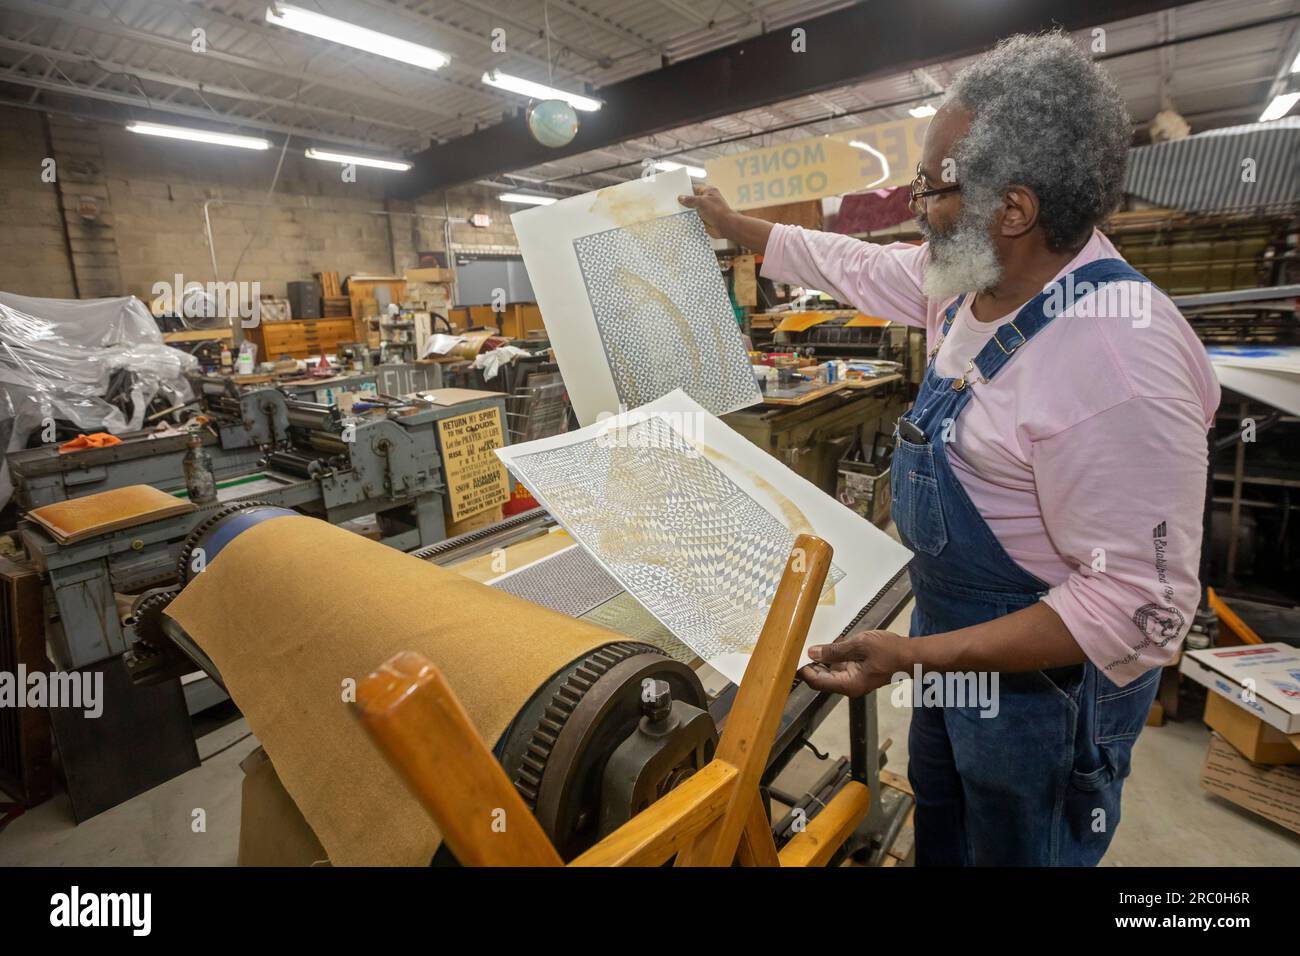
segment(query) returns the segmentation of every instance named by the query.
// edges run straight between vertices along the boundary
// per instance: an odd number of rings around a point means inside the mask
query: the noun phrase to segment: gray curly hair
[[[969,134],[954,148],[957,178],[963,185],[964,202],[985,209],[1014,184],[1033,188],[1040,202],[1040,221],[1053,252],[1071,251],[1086,241],[1094,226],[1118,205],[1121,198],[1132,125],[1124,102],[1111,78],[1062,31],[1010,37],[961,71],[948,89],[947,100],[973,114]]]

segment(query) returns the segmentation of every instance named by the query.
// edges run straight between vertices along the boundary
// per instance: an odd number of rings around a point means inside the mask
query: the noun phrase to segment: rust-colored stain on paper
[[[646,279],[636,274],[625,267],[619,266],[615,273],[615,278],[619,285],[642,299],[649,299],[663,309],[672,323],[690,360],[692,375],[690,381],[700,382],[703,377],[700,348],[691,325],[685,316],[669,296]]]
[[[612,222],[615,227],[623,227],[655,218],[660,214],[653,196],[628,197],[626,190],[620,197],[617,186],[611,186],[597,191],[589,212],[594,215],[606,218]]]

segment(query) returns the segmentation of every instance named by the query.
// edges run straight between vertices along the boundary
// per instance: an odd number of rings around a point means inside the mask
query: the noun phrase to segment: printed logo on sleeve
[[[1161,648],[1180,637],[1185,625],[1185,617],[1176,607],[1170,606],[1163,607],[1154,603],[1148,603],[1134,611],[1133,620],[1146,639],[1139,646],[1154,645]]]
[[[1131,653],[1106,665],[1102,670],[1109,671],[1140,659],[1142,650],[1151,647],[1162,648],[1181,637],[1187,629],[1186,617],[1174,604],[1175,590],[1169,580],[1168,565],[1168,521],[1160,521],[1151,531],[1154,555],[1153,562],[1156,580],[1163,603],[1149,602],[1136,609],[1131,618],[1142,635],[1142,640],[1131,647]]]

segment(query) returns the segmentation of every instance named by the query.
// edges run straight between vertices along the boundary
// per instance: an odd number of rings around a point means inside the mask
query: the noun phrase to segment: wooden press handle
[[[466,866],[561,866],[561,858],[485,743],[440,671],[421,654],[400,652],[360,682],[357,701],[358,716],[378,746],[430,814],[456,858]]]
[[[824,539],[808,534],[798,535],[755,648],[748,662],[714,758],[732,766],[739,772],[725,813],[677,856],[676,865],[729,866],[735,856],[743,834],[747,842],[742,857],[759,861],[773,859],[776,849],[758,845],[765,831],[769,844],[772,836],[753,815],[758,788],[830,565],[832,548]]]

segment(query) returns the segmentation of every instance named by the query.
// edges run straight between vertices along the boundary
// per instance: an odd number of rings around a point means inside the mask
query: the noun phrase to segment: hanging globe
[[[579,124],[577,115],[573,107],[563,100],[545,100],[531,105],[527,112],[527,122],[529,130],[534,139],[544,146],[556,148],[569,144],[577,134]]]

